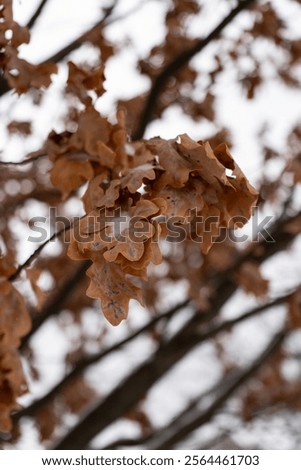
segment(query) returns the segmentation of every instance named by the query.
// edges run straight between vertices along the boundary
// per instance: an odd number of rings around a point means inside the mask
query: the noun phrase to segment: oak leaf
[[[135,168],[129,170],[126,175],[122,177],[121,182],[121,188],[128,188],[130,193],[135,193],[142,185],[144,183],[148,180],[155,180],[156,176],[153,165],[149,163],[144,164],[140,165]]]
[[[238,165],[234,160],[226,144],[221,144],[213,150],[219,160],[227,169],[232,171],[232,175],[227,177],[231,185],[231,186],[224,195],[226,202],[226,206],[230,217],[241,216],[245,217],[245,221],[251,217],[252,210],[258,198],[258,193],[255,188],[251,185]],[[234,188],[234,191],[231,189]]]
[[[57,65],[53,63],[49,63],[33,65],[23,59],[20,59],[17,55],[17,51],[10,46],[6,49],[9,56],[9,60],[5,72],[5,76],[11,88],[14,88],[18,94],[26,93],[31,87],[36,88],[48,87],[51,83],[51,75],[57,73]]]
[[[249,262],[245,262],[239,271],[236,276],[237,281],[239,284],[246,292],[251,293],[258,297],[266,296],[268,292],[269,285],[269,281],[262,277],[258,264],[255,262],[251,261]]]
[[[87,273],[91,280],[87,293],[88,296],[100,300],[101,308],[105,316],[110,323],[115,326],[119,324],[123,320],[127,318],[130,300],[134,299],[138,301],[143,305],[143,297],[141,289],[137,287],[125,277],[124,273],[117,263],[106,262],[101,255],[92,265],[88,270]]]
[[[116,235],[113,232],[113,239],[108,250],[104,252],[104,257],[108,262],[116,261],[116,259],[119,254],[130,261],[138,261],[143,255],[145,247],[145,241],[151,238],[153,238],[156,232],[155,227],[147,218],[158,214],[159,210],[158,206],[152,202],[147,200],[141,200],[136,205],[129,209],[126,219],[124,228],[120,233]]]
[[[97,208],[100,208],[104,203],[105,186],[107,181],[108,176],[107,172],[103,172],[96,176],[91,180],[90,180],[86,191],[82,198],[82,200],[86,213],[90,212]]]
[[[11,430],[12,424],[10,417],[11,412],[18,408],[17,398],[27,390],[21,362],[17,349],[20,344],[20,339],[29,332],[31,325],[31,320],[22,295],[15,289],[11,283],[7,281],[0,282],[0,302],[1,306],[0,325],[0,431],[7,432]]]
[[[83,183],[92,179],[94,175],[94,172],[91,163],[88,161],[80,161],[68,158],[68,156],[62,156],[56,160],[50,174],[52,184],[61,191],[64,201],[68,197],[70,193],[79,188]]]
[[[93,69],[89,68],[85,68],[84,66],[80,67],[69,60],[68,64],[69,72],[67,82],[67,91],[70,91],[79,98],[85,102],[88,95],[86,91],[93,90],[99,98],[104,92],[103,83],[105,79],[104,73],[104,69],[103,65],[97,67]]]
[[[86,151],[89,155],[97,157],[97,160],[100,156],[99,149],[99,142],[106,144],[108,143],[110,137],[111,127],[107,119],[104,118],[90,105],[86,107],[84,111],[80,112],[77,118],[77,123],[78,127],[75,133],[70,136],[69,145],[70,148]]]
[[[18,347],[20,343],[20,338],[29,332],[31,325],[30,317],[23,297],[11,283],[7,281],[0,282],[0,304],[3,310],[3,312],[0,317],[0,348],[6,347],[9,348],[14,347]]]

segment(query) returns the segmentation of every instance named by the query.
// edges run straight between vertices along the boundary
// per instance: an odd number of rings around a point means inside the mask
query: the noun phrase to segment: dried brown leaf
[[[94,172],[91,163],[88,161],[80,161],[68,158],[68,156],[62,156],[56,160],[50,174],[52,184],[61,191],[64,200],[75,190],[79,188],[83,183],[92,179],[94,175]]]
[[[7,127],[8,131],[12,134],[16,133],[19,134],[26,136],[31,134],[31,122],[25,121],[11,121],[8,125]]]
[[[256,262],[253,262],[245,262],[239,270],[236,276],[237,281],[239,284],[246,292],[251,293],[258,297],[262,297],[267,295],[269,286],[269,282],[267,279],[263,278],[260,271],[259,266]]]
[[[96,260],[88,270],[87,273],[91,280],[87,293],[88,296],[100,300],[101,308],[105,316],[110,323],[115,326],[119,324],[123,320],[127,318],[129,305],[129,301],[132,299],[138,300],[143,306],[143,298],[142,291],[126,278],[119,265],[115,263],[106,262],[102,257]]]

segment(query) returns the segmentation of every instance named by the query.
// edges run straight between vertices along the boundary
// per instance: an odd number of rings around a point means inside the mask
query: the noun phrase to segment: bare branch
[[[54,297],[43,309],[39,314],[33,316],[32,323],[32,327],[30,331],[22,340],[21,345],[21,349],[24,349],[27,345],[29,341],[43,323],[51,316],[58,313],[66,300],[73,291],[73,290],[78,284],[82,280],[83,276],[90,265],[90,261],[83,261],[72,277],[66,281],[56,293]]]
[[[47,154],[38,152],[40,153],[34,155],[34,156],[28,158],[28,159],[17,162],[13,162],[11,161],[7,162],[3,161],[0,161],[0,166],[23,166],[29,164],[38,160],[46,156],[47,156]]]
[[[156,78],[148,95],[138,130],[133,137],[133,140],[138,140],[142,138],[146,128],[151,118],[157,102],[158,97],[166,84],[169,78],[177,72],[191,60],[195,55],[203,50],[206,46],[219,37],[220,33],[226,28],[239,13],[248,7],[257,0],[241,0],[235,8],[211,31],[206,38],[201,39],[192,47],[185,50],[180,54],[168,65],[160,73]]]
[[[64,58],[70,53],[80,47],[86,36],[91,32],[103,25],[107,20],[113,12],[119,0],[115,0],[111,6],[105,10],[105,14],[94,26],[74,40],[50,57],[49,57],[41,63],[44,64],[50,62],[59,62]],[[6,79],[0,74],[0,97],[9,91],[10,91],[10,87]],[[48,0],[42,0],[40,5],[30,21],[34,23],[29,26],[32,27],[40,15],[47,1]]]
[[[176,444],[184,439],[190,434],[213,418],[228,399],[242,386],[249,380],[253,378],[255,373],[263,366],[280,347],[290,330],[282,330],[275,334],[261,354],[253,361],[249,367],[239,372],[235,372],[231,375],[227,377],[223,377],[212,389],[203,393],[192,401],[187,407],[173,419],[170,425],[158,430],[150,435],[136,441],[124,440],[117,441],[113,443],[114,447],[139,445],[141,441],[146,449],[150,449],[165,450],[174,448]],[[208,406],[208,398],[213,397],[210,404]],[[107,445],[106,449],[113,448]],[[212,448],[211,446],[205,448]]]
[[[149,331],[157,325],[160,321],[170,319],[174,314],[188,305],[189,301],[187,300],[178,304],[162,314],[154,317],[146,324],[124,339],[112,345],[112,346],[105,350],[82,359],[75,366],[64,378],[45,395],[14,415],[14,421],[18,421],[23,416],[31,416],[35,414],[37,410],[46,404],[51,400],[70,382],[81,375],[88,367],[98,362],[117,350],[126,345],[139,336]],[[57,305],[58,301],[55,299],[50,308],[48,307],[47,311],[42,313],[43,318],[48,317],[53,310],[57,310]],[[27,344],[28,340],[32,335],[34,331],[31,331],[28,336],[24,339],[23,343]],[[61,289],[61,293],[66,292],[66,288],[65,287]],[[71,286],[72,289],[75,286]],[[40,315],[37,319],[39,320]],[[37,330],[36,326],[35,331]]]
[[[73,449],[86,447],[92,438],[119,417],[122,416],[140,400],[154,383],[176,363],[181,359],[197,345],[231,326],[247,319],[264,309],[263,306],[248,312],[238,319],[226,322],[218,327],[209,330],[203,333],[195,334],[195,328],[198,321],[202,321],[202,315],[195,315],[191,321],[178,333],[174,336],[166,343],[162,343],[152,358],[145,362],[121,383],[116,388],[105,400],[100,403],[77,424],[57,446],[56,449]],[[215,297],[216,309],[219,303],[219,296]],[[276,305],[281,300],[274,300],[272,304]],[[211,314],[216,310],[213,308]],[[85,428],[85,433],[81,432]]]
[[[57,446],[56,449],[62,449],[81,448],[86,447],[90,440],[107,426],[135,405],[145,394],[150,387],[166,372],[178,361],[181,359],[198,344],[200,340],[204,340],[204,336],[208,337],[208,333],[198,336],[194,333],[196,329],[205,318],[198,311],[187,324],[182,329],[182,330],[166,343],[162,343],[153,357],[136,370],[107,397],[104,401],[100,403],[77,424],[65,437]],[[206,320],[213,318],[219,313],[220,309],[236,290],[237,286],[232,280],[228,278],[227,273],[223,273],[223,280],[215,294],[210,311],[206,316]],[[282,250],[295,237],[291,234],[287,234],[283,229],[283,222],[273,234],[279,238],[279,243]],[[275,253],[274,249],[269,249],[269,245],[277,245],[276,243],[270,244],[263,242],[263,246],[267,246],[264,252],[260,257],[262,261]],[[81,431],[85,428],[85,434]],[[246,256],[243,258],[245,262]],[[250,256],[248,253],[248,260]]]
[[[11,282],[15,281],[18,277],[23,271],[25,269],[30,266],[30,265],[39,255],[48,244],[48,243],[57,238],[64,233],[69,230],[72,226],[72,224],[68,225],[70,226],[65,227],[57,232],[55,233],[43,243],[21,264],[18,267],[13,274],[8,277],[7,280]]]
[[[290,292],[283,296],[277,298],[260,306],[254,308],[232,320],[226,321],[214,327],[208,329],[208,331],[198,336],[198,344],[214,337],[220,333],[226,331],[243,322],[275,306],[285,303],[294,292]],[[225,378],[224,378],[211,389],[192,401],[185,410],[178,415],[171,423],[170,427],[174,428],[178,424],[186,421],[187,415],[195,415],[199,402],[209,396],[214,395],[224,389],[225,382]],[[165,436],[165,431],[160,430],[154,432],[150,435],[141,439],[143,443],[147,441],[151,443],[149,448],[151,448],[153,441],[162,438],[162,432]],[[124,440],[117,441],[107,446],[106,449],[115,448],[123,446],[132,446],[141,444],[139,439],[131,443]],[[165,429],[167,433],[169,428]],[[190,341],[193,341],[192,336]],[[227,382],[228,384],[229,378]]]
[[[23,270],[30,266],[30,265],[39,255],[48,244],[53,240],[60,237],[63,234],[67,232],[75,225],[74,223],[70,223],[70,224],[66,226],[57,232],[56,232],[43,243],[21,264],[18,267],[13,274],[12,274],[6,279],[11,282],[12,282],[16,280]],[[78,223],[79,219],[76,219],[75,223]]]
[[[0,165],[5,166],[19,166],[26,165],[40,159],[48,156],[47,150],[46,152],[44,147],[41,150],[35,151],[28,154],[26,159],[21,161],[15,162],[9,161],[11,162],[0,161]],[[87,158],[91,161],[97,161],[97,157],[89,155],[85,152],[70,152],[69,154],[70,158],[77,160],[87,160]]]
[[[285,302],[291,293],[287,293],[269,302],[254,308],[239,317],[217,325],[208,330],[196,335],[196,330],[200,324],[208,322],[217,316],[221,307],[235,291],[237,287],[235,283],[232,282],[228,272],[221,274],[220,282],[220,286],[215,295],[211,310],[207,314],[196,312],[179,336],[177,347],[183,357],[195,344],[209,339],[221,332],[231,328],[237,324],[252,317],[261,312],[274,306],[279,305]],[[187,299],[165,313],[161,316],[155,318],[139,330],[107,350],[96,354],[84,359],[78,363],[72,371],[58,384],[43,397],[16,415],[16,419],[24,415],[33,415],[39,407],[44,405],[56,395],[69,381],[83,373],[86,368],[101,360],[108,355],[126,344],[144,332],[148,330],[163,318],[167,318],[188,305],[189,300]],[[249,260],[253,252],[247,254]],[[265,255],[266,259],[269,255],[268,250]],[[171,367],[175,361],[171,361]],[[243,261],[247,260],[244,256]],[[57,311],[52,308],[51,311]],[[275,232],[271,233],[275,236]]]
[[[273,337],[264,350],[252,363],[252,364],[243,371],[239,373],[235,373],[233,377],[229,377],[226,383],[223,378],[220,384],[220,391],[210,405],[205,410],[191,409],[185,414],[182,413],[180,423],[174,422],[172,426],[168,427],[163,433],[165,437],[161,438],[161,443],[157,442],[153,448],[155,441],[149,443],[150,447],[158,450],[167,449],[172,449],[180,441],[188,436],[192,432],[209,421],[219,410],[223,406],[227,399],[231,396],[255,374],[264,364],[279,348],[288,334],[289,330],[282,330]],[[179,428],[174,428],[174,424],[180,424]]]
[[[48,0],[42,0],[40,4],[28,22],[26,26],[29,29],[33,28],[33,27],[40,16]]]
[[[58,62],[64,59],[68,55],[82,45],[88,35],[99,28],[99,27],[109,25],[116,22],[124,19],[130,15],[135,12],[145,4],[148,0],[142,1],[137,5],[131,9],[119,16],[111,17],[117,4],[118,0],[116,0],[112,6],[107,9],[104,17],[99,21],[95,25],[66,46],[52,56],[46,59],[44,62]]]
[[[176,313],[188,305],[188,299],[178,304],[164,313],[153,318],[145,325],[124,339],[105,350],[83,359],[76,364],[73,370],[68,373],[65,377],[44,396],[19,412],[14,415],[14,420],[16,421],[23,416],[31,416],[35,414],[38,409],[46,404],[51,400],[70,382],[79,376],[90,366],[100,361],[112,353],[129,343],[142,334],[150,330],[161,321],[169,319]],[[219,333],[230,329],[234,326],[266,310],[275,306],[280,305],[287,301],[289,297],[294,292],[291,292],[250,310],[239,317],[224,322],[210,329],[197,337],[198,342],[207,340],[213,337]],[[34,325],[33,329],[23,342],[27,344],[28,340],[37,329]],[[66,292],[71,287],[65,286],[61,291]],[[47,313],[43,312],[37,319],[41,317],[45,318]],[[53,305],[47,311],[56,310]],[[52,302],[57,304],[57,301]]]

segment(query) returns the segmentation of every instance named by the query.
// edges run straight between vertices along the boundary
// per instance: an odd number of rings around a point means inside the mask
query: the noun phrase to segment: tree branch
[[[46,404],[62,391],[63,388],[70,382],[82,374],[86,369],[88,367],[105,358],[105,357],[123,347],[142,334],[147,332],[157,325],[160,321],[169,319],[181,309],[188,305],[189,301],[185,300],[162,314],[153,318],[145,325],[124,339],[112,345],[112,346],[105,350],[82,359],[75,366],[64,378],[45,395],[14,415],[14,422],[18,421],[22,416],[33,416],[37,411],[40,408]],[[51,315],[58,303],[61,303],[60,299],[55,299],[43,314],[43,320]],[[39,325],[37,325],[35,331],[31,331],[23,341],[22,346],[27,345],[28,340],[37,329]],[[61,289],[61,293],[65,293],[68,286]],[[73,288],[73,286],[69,286],[69,290]],[[38,316],[36,320],[40,320]],[[74,282],[71,279],[70,282]]]
[[[235,291],[237,286],[231,279],[228,272],[221,273],[219,281],[220,287],[216,293],[211,310],[207,314],[196,312],[179,336],[177,346],[183,357],[196,344],[211,338],[218,333],[231,328],[236,324],[249,318],[267,309],[285,302],[291,293],[288,293],[275,299],[268,303],[254,308],[242,315],[242,316],[215,326],[208,330],[197,335],[195,334],[196,330],[201,324],[209,321],[216,317],[221,307],[231,296]],[[112,352],[120,348],[157,323],[162,318],[167,318],[177,311],[189,304],[188,298],[161,316],[154,319],[149,323],[133,334],[107,350],[86,358],[79,362],[71,372],[58,384],[43,397],[16,415],[16,418],[26,415],[33,415],[39,407],[44,405],[56,395],[69,381],[83,373],[86,368],[102,359]],[[246,255],[240,260],[240,264],[250,258],[252,252]],[[266,251],[264,260],[269,256],[270,252]],[[170,367],[175,363],[172,359]],[[239,265],[235,265],[234,273],[238,266]],[[275,230],[271,233],[276,236]],[[49,314],[45,315],[42,316],[48,318]],[[281,248],[285,248],[284,243]],[[51,308],[48,313],[51,314]],[[285,242],[291,241],[286,239]],[[296,217],[295,215],[290,220]],[[147,388],[144,391],[146,394]]]
[[[115,0],[115,2],[108,8],[106,10],[105,14],[93,27],[86,31],[77,38],[71,42],[66,46],[51,56],[46,59],[43,63],[51,62],[55,62],[55,63],[59,62],[72,52],[82,45],[85,40],[87,35],[102,26],[111,15],[113,12],[119,0]]]
[[[57,52],[53,55],[44,60],[41,64],[44,64],[50,62],[59,62],[69,54],[81,46],[82,43],[87,35],[94,30],[103,25],[113,12],[119,0],[115,0],[115,1],[110,7],[106,9],[103,17],[91,28]],[[10,91],[10,87],[3,75],[0,75],[0,97],[9,91]],[[40,15],[47,1],[48,0],[43,0],[35,13],[32,18],[32,19],[28,21],[32,23],[31,28]]]
[[[174,448],[175,444],[187,437],[192,432],[209,421],[219,410],[223,406],[227,399],[231,396],[255,374],[262,366],[278,349],[287,335],[289,330],[282,330],[275,335],[261,354],[254,360],[252,364],[243,371],[228,378],[226,386],[223,379],[220,383],[220,391],[212,402],[205,410],[198,411],[198,407],[191,409],[186,413],[182,413],[180,423],[175,422],[164,431],[165,437],[161,438],[161,442],[152,441],[149,448],[155,448],[158,450]],[[174,427],[175,424],[180,424],[179,428]]]
[[[12,282],[16,280],[23,270],[27,268],[38,256],[48,244],[48,243],[57,238],[63,234],[69,231],[75,225],[74,223],[70,223],[70,224],[63,228],[57,232],[56,232],[37,248],[22,264],[20,264],[13,274],[12,274],[6,279],[11,282]],[[79,219],[76,219],[75,223],[77,223]],[[85,215],[81,217],[85,217]]]
[[[105,447],[100,449],[101,450],[115,450],[121,447],[135,447],[140,446],[146,443],[147,441],[147,435],[145,438],[143,435],[143,437],[135,439],[126,438],[117,440],[109,444]]]
[[[159,379],[176,363],[197,345],[222,331],[239,322],[247,319],[263,310],[265,306],[261,306],[248,312],[238,319],[232,320],[223,324],[204,333],[195,334],[196,319],[202,321],[202,316],[195,315],[191,321],[178,333],[167,342],[160,345],[154,356],[139,367],[132,374],[126,378],[124,382],[118,385],[105,400],[101,402],[76,425],[54,449],[68,449],[85,448],[89,442],[93,437],[118,418],[122,416],[140,400],[151,386]],[[269,306],[279,304],[281,299],[276,299],[269,304]],[[219,303],[219,299],[214,306],[217,308]],[[220,299],[218,295],[214,298]],[[81,431],[85,429],[84,433]]]
[[[41,14],[48,0],[42,0],[40,4],[28,22],[26,26],[29,29],[33,28],[33,27]]]
[[[110,354],[124,346],[142,334],[148,331],[155,326],[162,320],[166,320],[170,318],[181,309],[189,305],[187,300],[178,304],[164,313],[152,319],[145,325],[124,339],[104,351],[92,355],[79,361],[71,371],[55,386],[45,395],[14,415],[14,420],[17,421],[24,416],[32,416],[36,413],[38,409],[46,404],[62,391],[63,388],[70,382],[81,375],[88,367],[103,359]],[[280,305],[287,301],[289,297],[294,292],[290,292],[263,305],[253,308],[239,317],[224,322],[210,329],[201,335],[197,335],[198,342],[205,341],[213,337],[219,333],[230,329],[234,326],[266,310],[275,306]],[[28,336],[31,336],[31,332]]]
[[[29,341],[43,323],[52,315],[58,313],[64,303],[70,294],[72,294],[73,290],[78,284],[82,280],[83,276],[90,265],[90,261],[88,260],[82,262],[80,266],[75,272],[75,274],[63,284],[54,297],[44,308],[41,312],[33,317],[32,322],[32,327],[30,331],[26,336],[22,338],[20,349],[24,349],[28,344]]]
[[[16,280],[23,270],[27,268],[38,256],[42,251],[48,244],[48,243],[57,238],[64,233],[69,230],[72,226],[72,223],[68,226],[63,228],[57,232],[55,233],[50,237],[35,250],[22,264],[20,264],[13,274],[12,274],[6,279],[11,282],[12,282]]]
[[[187,324],[171,340],[161,345],[153,357],[137,369],[120,384],[115,389],[105,400],[101,402],[82,419],[57,445],[56,449],[68,449],[85,448],[93,437],[135,405],[145,394],[150,387],[168,370],[198,344],[200,337],[195,336],[195,329],[202,323],[203,316],[198,311]],[[285,247],[295,238],[295,234],[286,233],[283,229],[284,225],[287,221],[283,222],[271,233],[278,243],[269,243],[265,241],[260,245],[264,247],[263,253],[259,255],[253,252],[243,256],[241,262],[251,259],[258,259],[262,262],[277,251],[275,247],[279,242],[280,250]],[[221,308],[237,289],[236,283],[229,278],[227,273],[223,273],[219,287],[215,293],[210,311],[206,316],[206,320],[214,318],[219,312]],[[81,432],[85,428],[85,433]]]
[[[0,75],[0,97],[6,93],[11,90],[8,84],[8,83],[4,77],[2,73]]]
[[[254,308],[234,319],[222,323],[212,328],[208,329],[209,330],[198,337],[198,344],[207,340],[211,339],[220,333],[226,331],[243,322],[275,306],[280,305],[287,301],[288,299],[294,292],[290,292],[283,296],[277,298],[263,305]],[[188,414],[194,414],[201,399],[205,399],[210,395],[214,394],[224,388],[225,380],[224,378],[211,389],[192,401],[187,408],[176,417],[172,422],[170,426],[174,428],[176,424],[185,421]],[[142,438],[142,442],[152,442],[159,439],[162,436],[162,430],[158,430],[147,436]],[[116,449],[119,446],[127,446],[138,445],[140,442],[140,438],[136,441],[126,443],[122,441],[112,443]],[[109,444],[106,449],[112,448]],[[152,443],[148,448],[152,448]],[[194,341],[192,337],[190,341]],[[163,434],[165,434],[164,430]]]
[[[151,449],[164,450],[171,449],[194,431],[214,417],[219,410],[232,395],[253,376],[278,349],[281,345],[289,332],[289,330],[283,330],[275,334],[262,353],[253,361],[251,365],[241,372],[234,372],[231,376],[222,378],[212,389],[203,393],[189,404],[186,409],[179,414],[172,421],[169,426],[165,426],[165,429],[160,429],[148,436],[141,439],[141,443],[146,444],[145,449]],[[123,440],[114,443],[115,447],[124,446],[140,445],[140,440],[135,441]],[[208,406],[208,397],[215,396]],[[105,448],[110,450],[110,445]],[[202,400],[204,403],[202,407]]]
[[[47,156],[47,154],[42,153],[44,154],[39,153],[39,154],[28,158],[28,159],[17,162],[9,161],[10,162],[0,161],[0,166],[23,166],[29,164],[38,160],[42,158]]]
[[[158,97],[169,78],[179,71],[184,66],[198,53],[202,51],[206,46],[219,37],[220,33],[226,28],[239,13],[248,7],[257,0],[240,0],[235,8],[211,31],[206,38],[199,39],[197,43],[192,47],[183,51],[169,64],[161,71],[154,81],[146,102],[138,130],[133,137],[133,140],[140,140],[143,136],[146,128],[151,118],[157,102]]]

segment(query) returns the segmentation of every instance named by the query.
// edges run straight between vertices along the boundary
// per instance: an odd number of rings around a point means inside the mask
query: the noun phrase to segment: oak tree
[[[293,25],[294,18],[301,18],[301,6],[298,0],[271,1],[241,0],[234,2],[216,0],[217,11],[212,11],[212,2],[201,0],[148,1],[125,11],[122,0],[107,4],[99,3],[99,19],[79,36],[39,62],[26,56],[40,22],[45,26],[52,0],[42,0],[29,18],[20,18],[19,6],[10,0],[3,0],[0,9],[0,87],[3,122],[0,170],[1,230],[0,284],[0,429],[3,448],[18,448],[25,438],[30,423],[33,445],[51,449],[124,448],[167,449],[200,446],[222,446],[223,433],[233,436],[238,429],[254,425],[275,411],[285,420],[285,413],[300,413],[300,372],[296,372],[301,321],[298,267],[280,275],[281,283],[274,282],[271,272],[294,266],[292,252],[297,260],[300,230],[301,130],[299,123],[290,123],[283,146],[273,144],[273,123],[267,111],[266,124],[256,136],[257,158],[262,169],[253,183],[236,161],[237,133],[252,139],[240,122],[235,129],[222,121],[220,99],[229,92],[223,81],[231,79],[242,102],[256,103],[275,81],[284,92],[299,94],[301,57],[301,41]],[[114,27],[127,30],[127,21],[133,17],[139,27],[148,21],[144,8],[158,9],[165,34],[142,55],[135,43],[113,34]],[[109,81],[112,66],[128,48],[132,48],[136,77],[144,80],[144,91],[113,97]],[[160,129],[170,112],[184,120],[179,135],[162,136]],[[259,216],[271,215],[270,225],[258,223],[259,232],[241,236],[242,227]],[[64,110],[41,130],[38,120],[51,109],[51,99]],[[58,349],[60,363],[53,375],[49,362],[43,363],[44,353]],[[212,426],[213,441],[208,442],[202,431],[205,425]],[[185,116],[196,127],[193,137],[186,131]],[[160,422],[161,408],[169,401],[173,405]],[[232,415],[233,425],[217,424]],[[176,402],[176,389],[186,396]],[[120,63],[119,78],[122,90],[123,71]],[[112,102],[109,112],[105,109],[106,99]],[[213,372],[205,374],[207,361]],[[50,220],[50,231],[43,227]]]

